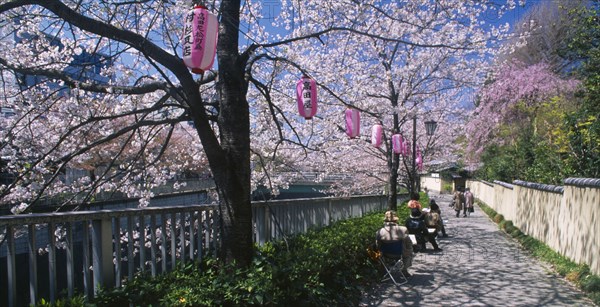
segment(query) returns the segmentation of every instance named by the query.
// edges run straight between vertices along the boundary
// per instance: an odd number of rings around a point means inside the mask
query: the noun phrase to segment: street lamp
[[[426,130],[426,134],[429,136],[433,136],[437,127],[437,122],[433,121],[434,120],[430,120],[425,122]]]

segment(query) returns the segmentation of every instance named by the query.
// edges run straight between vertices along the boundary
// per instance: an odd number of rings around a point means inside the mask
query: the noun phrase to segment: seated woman
[[[413,193],[408,203],[407,204],[408,208],[412,209],[416,208],[420,210],[422,209],[422,207],[419,201],[420,197],[421,196],[417,193]]]
[[[445,228],[442,217],[441,216],[441,210],[439,206],[434,199],[431,199],[430,202],[429,206],[430,210],[426,217],[427,225],[429,227],[435,227],[438,232],[441,231],[443,237],[447,237],[446,231]]]
[[[412,264],[412,260],[414,256],[413,251],[412,244],[405,227],[398,224],[399,219],[394,211],[386,211],[384,221],[384,226],[376,232],[376,246],[379,247],[381,242],[386,242],[402,240],[403,242],[403,246],[402,257],[404,266],[402,269],[403,274],[407,277],[411,276],[407,270]]]
[[[418,247],[420,247],[420,250],[426,250],[426,242],[431,243],[434,248],[434,251],[441,251],[435,239],[435,235],[430,234],[425,223],[424,218],[420,210],[416,208],[411,210],[411,216],[406,220],[405,225],[408,230],[409,234],[414,234],[417,240]]]

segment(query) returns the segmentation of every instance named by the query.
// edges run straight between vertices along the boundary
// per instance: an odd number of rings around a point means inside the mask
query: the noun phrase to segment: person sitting
[[[379,249],[380,242],[392,242],[402,240],[403,242],[403,249],[402,256],[403,264],[402,273],[407,277],[411,276],[408,272],[408,268],[412,266],[412,260],[414,257],[413,249],[411,241],[409,237],[407,228],[398,224],[399,219],[395,212],[390,210],[385,213],[384,226],[376,232],[376,245]]]
[[[429,215],[428,227],[434,227],[439,232],[441,232],[443,237],[447,237],[446,231],[445,228],[442,217],[441,216],[441,210],[439,206],[433,198],[432,200],[431,198],[429,207],[430,209],[428,216]]]
[[[411,215],[406,219],[405,225],[408,230],[409,234],[414,234],[417,240],[417,244],[420,250],[426,250],[426,242],[430,242],[434,248],[434,251],[441,251],[435,239],[436,233],[430,234],[424,220],[424,217],[419,209],[415,208],[411,210]]]
[[[412,193],[409,201],[407,204],[408,208],[412,209],[416,208],[420,210],[422,209],[422,207],[419,201],[420,197],[421,196],[417,193]]]

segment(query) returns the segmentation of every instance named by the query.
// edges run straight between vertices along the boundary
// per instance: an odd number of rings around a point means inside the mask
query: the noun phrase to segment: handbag
[[[469,212],[474,212],[474,207],[470,207],[468,208]]]

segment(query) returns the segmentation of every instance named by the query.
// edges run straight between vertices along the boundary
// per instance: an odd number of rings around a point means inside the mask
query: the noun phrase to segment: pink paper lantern
[[[310,119],[316,114],[317,110],[317,92],[316,90],[317,86],[315,80],[307,76],[304,76],[297,82],[296,89],[298,110],[300,115],[306,119]]]
[[[372,128],[371,138],[371,142],[374,147],[378,148],[381,146],[382,142],[382,140],[383,126],[379,124],[375,124]]]
[[[394,154],[402,154],[403,152],[403,138],[401,134],[396,134],[392,135],[392,147]]]
[[[423,169],[423,161],[421,152],[418,148],[417,150],[416,156],[415,161],[415,162],[419,171],[422,171]]]
[[[358,110],[349,108],[345,111],[346,129],[346,133],[350,138],[354,138],[358,136],[360,133],[360,113]]]
[[[219,24],[216,16],[208,11],[206,7],[202,6],[196,6],[185,16],[185,24],[183,38],[183,60],[186,66],[190,68],[194,73],[201,74],[213,66],[216,50]]]

